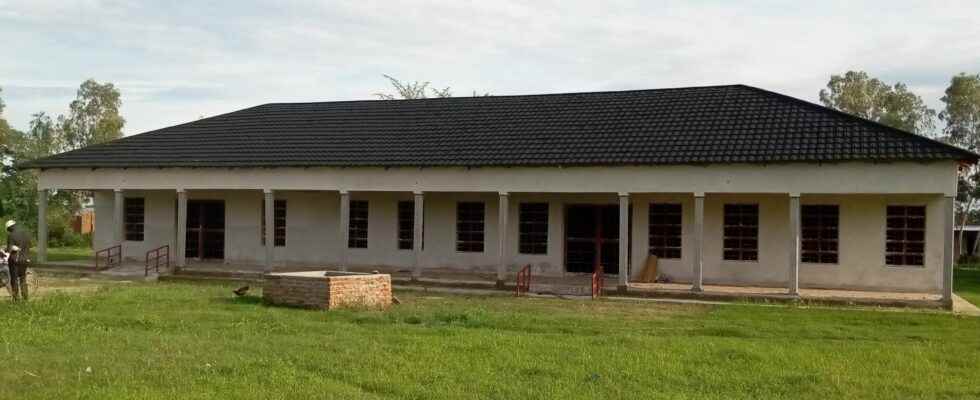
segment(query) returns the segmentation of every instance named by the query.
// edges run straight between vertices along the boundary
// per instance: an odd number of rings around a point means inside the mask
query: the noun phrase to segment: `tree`
[[[17,145],[17,152],[20,158],[24,160],[34,159],[48,156],[59,152],[61,145],[62,135],[52,119],[43,112],[40,112],[33,115],[33,119],[29,122],[29,129],[26,134],[20,135],[23,143]]]
[[[110,83],[100,84],[90,78],[81,84],[75,100],[70,103],[68,116],[58,116],[58,126],[62,133],[64,149],[69,150],[109,141],[122,137],[122,131],[125,121],[119,114],[119,109],[121,105],[120,92]]]
[[[5,107],[5,103],[3,101],[0,97],[0,152],[3,152],[7,145],[7,138],[9,135],[10,128],[7,122],[3,117],[3,112]],[[2,88],[0,88],[0,94],[2,94]],[[0,159],[2,159],[2,154],[0,154]]]
[[[417,81],[411,82],[403,82],[387,74],[383,75],[398,93],[394,95],[386,93],[375,93],[374,95],[383,100],[408,99],[423,99],[431,97],[438,98],[443,98],[454,97],[450,87],[446,87],[441,89],[431,87],[431,83],[428,81],[421,82]],[[474,90],[473,97],[484,96],[491,96],[488,92],[479,96]]]
[[[962,73],[951,78],[950,84],[941,100],[945,105],[944,109],[939,115],[939,119],[946,123],[942,138],[949,143],[962,147],[974,152],[980,151],[980,74],[972,75]],[[980,169],[976,166],[970,166],[959,180],[957,202],[960,215],[960,234],[958,238],[961,255],[964,251],[963,233],[962,229],[966,224],[976,201],[980,196]]]
[[[925,105],[921,97],[908,90],[905,84],[900,82],[893,85],[889,85],[876,78],[870,78],[865,71],[849,71],[842,75],[832,75],[825,89],[821,90],[819,94],[820,100],[825,106],[900,129],[919,134],[931,135],[935,127],[934,120],[937,113]]]

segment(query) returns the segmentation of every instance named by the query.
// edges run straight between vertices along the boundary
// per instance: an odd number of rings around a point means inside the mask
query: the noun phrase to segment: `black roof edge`
[[[907,136],[914,140],[922,141],[941,146],[958,153],[962,154],[964,158],[960,160],[974,164],[980,160],[980,154],[925,136],[890,126],[859,116],[851,114],[835,109],[787,95],[757,87],[743,84],[736,85],[763,93],[770,96],[775,96],[784,100],[788,100],[808,107],[817,109],[843,117],[857,120],[891,132]]]
[[[272,103],[265,103],[219,114],[195,120],[163,127],[143,132],[128,136],[124,136],[116,139],[105,142],[79,148],[60,153],[54,154],[39,158],[18,163],[13,166],[16,169],[39,169],[54,168],[38,165],[37,163],[52,157],[64,155],[84,150],[88,150],[108,145],[127,141],[138,136],[145,135],[154,134],[164,130],[192,124],[202,121],[226,116],[258,108]]]

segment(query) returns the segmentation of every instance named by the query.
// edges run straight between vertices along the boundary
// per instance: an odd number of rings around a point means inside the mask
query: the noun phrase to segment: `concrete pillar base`
[[[618,285],[617,288],[617,292],[621,294],[626,294],[628,291],[628,285]]]
[[[697,286],[693,286],[690,290],[694,293],[703,293],[704,291],[703,287]]]

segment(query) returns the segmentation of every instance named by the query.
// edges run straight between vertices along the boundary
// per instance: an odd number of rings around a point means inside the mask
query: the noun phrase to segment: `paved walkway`
[[[940,295],[928,293],[881,292],[865,291],[817,289],[801,289],[799,296],[789,295],[784,287],[731,286],[727,285],[705,285],[702,293],[691,292],[689,284],[675,283],[630,283],[626,293],[616,292],[618,280],[615,275],[608,275],[605,280],[606,295],[669,299],[683,299],[701,301],[765,300],[788,302],[802,300],[815,302],[877,306],[938,308],[942,306]],[[395,285],[488,290],[496,290],[496,273],[485,271],[474,272],[439,268],[427,268],[420,279],[412,281],[411,270],[402,268],[367,267],[350,269],[362,272],[377,271],[390,274]],[[243,264],[229,264],[218,262],[191,262],[188,266],[182,269],[179,276],[184,279],[210,278],[221,279],[233,278],[259,280],[264,272],[264,266]],[[591,293],[591,274],[567,274],[563,276],[532,276],[530,292],[534,294],[589,297]],[[91,263],[77,262],[51,262],[46,264],[65,270],[77,269],[89,276],[129,280],[154,280],[158,277],[152,271],[149,277],[144,277],[144,266],[142,262],[127,261],[117,268],[95,272]],[[334,268],[320,265],[287,265],[276,267],[275,271],[329,270]],[[960,299],[955,309],[964,314],[980,315],[980,309]],[[514,276],[508,278],[508,287],[513,288]],[[170,271],[160,271],[166,276]]]
[[[959,314],[971,316],[975,316],[980,317],[980,308],[955,294],[953,296],[953,312]]]

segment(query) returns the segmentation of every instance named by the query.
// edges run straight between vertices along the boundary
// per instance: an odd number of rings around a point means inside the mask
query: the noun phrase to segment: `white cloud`
[[[122,91],[128,133],[135,133],[266,102],[361,99],[388,88],[380,75],[386,73],[408,80],[430,80],[437,85],[451,85],[460,96],[474,91],[506,94],[647,88],[732,83],[752,84],[813,101],[831,74],[859,68],[889,81],[905,81],[935,107],[951,74],[980,71],[980,28],[970,16],[980,15],[980,4],[973,2],[932,3],[909,1],[845,2],[627,2],[418,1],[399,3],[383,1],[257,3],[242,1],[222,3],[178,2],[169,5],[103,1],[44,1],[14,2],[0,0],[0,35],[5,41],[5,62],[0,64],[0,80],[11,124],[22,129],[33,112],[63,113],[78,84],[86,78],[115,82]]]

